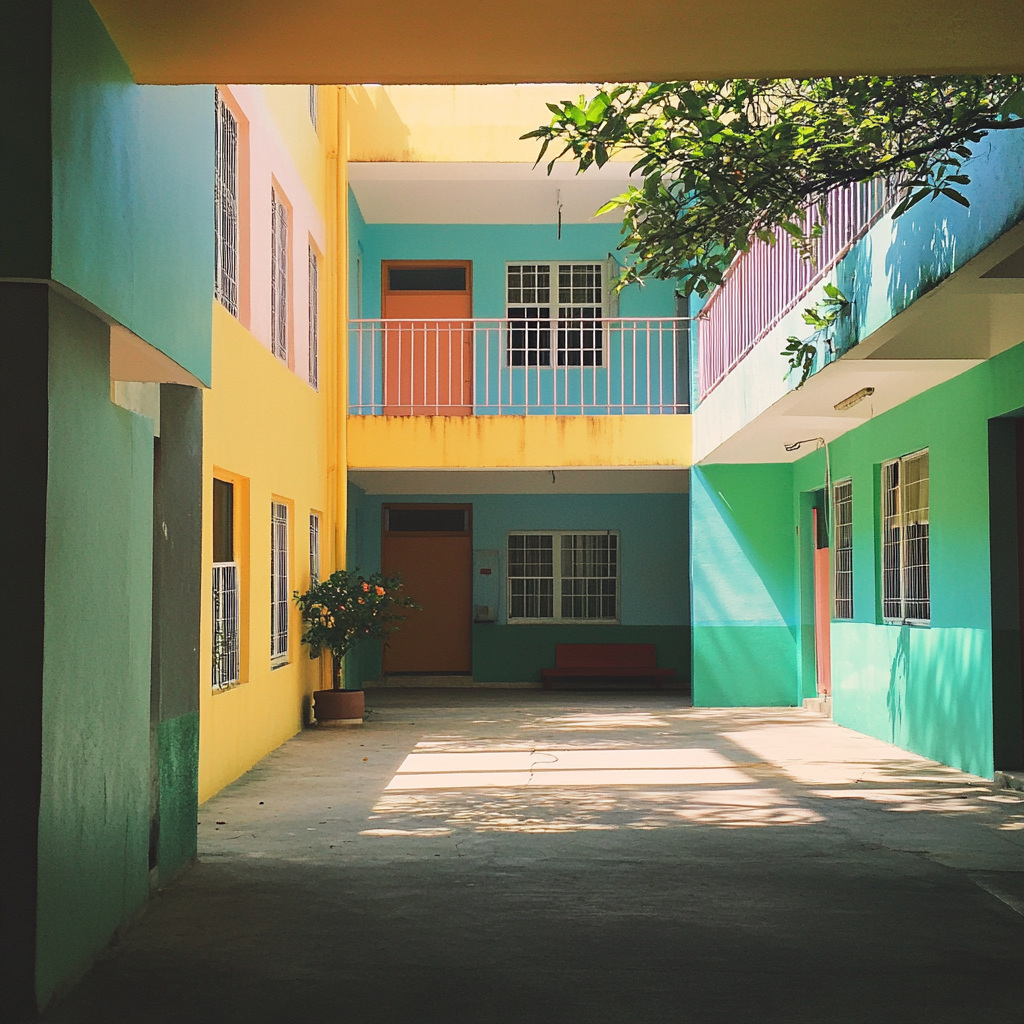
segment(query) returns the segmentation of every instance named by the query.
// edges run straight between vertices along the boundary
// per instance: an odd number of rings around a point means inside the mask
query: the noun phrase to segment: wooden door
[[[382,538],[382,566],[385,573],[400,572],[405,582],[404,593],[415,600],[422,609],[408,611],[406,619],[392,636],[384,652],[384,673],[443,674],[467,674],[472,672],[472,556],[471,505],[388,505],[383,509]]]
[[[814,620],[817,690],[820,696],[831,695],[830,648],[831,595],[830,580],[830,551],[827,534],[818,509],[813,509],[813,531],[815,542],[813,569],[814,581]]]
[[[473,411],[473,343],[471,262],[461,261],[385,261],[382,265],[382,313],[386,322],[383,340],[384,415],[471,415]]]

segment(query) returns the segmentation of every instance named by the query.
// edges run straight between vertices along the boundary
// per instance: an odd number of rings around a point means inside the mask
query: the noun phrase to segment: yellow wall
[[[330,87],[319,89],[320,96],[318,130],[314,132],[309,113],[309,87],[304,85],[268,87],[262,90],[271,117],[321,216],[326,216],[327,167],[325,157],[325,141],[329,139],[331,106],[330,93],[337,91]]]
[[[534,162],[540,148],[536,140],[521,140],[523,134],[549,122],[552,115],[545,104],[578,97],[594,87],[558,84],[499,86],[363,86],[349,88],[349,159],[356,161],[489,162]],[[623,152],[613,155],[612,160],[634,161],[635,154]]]
[[[426,417],[351,416],[348,420],[348,463],[350,468],[489,468],[656,466],[688,467],[691,463],[691,417],[682,415],[636,416],[526,416]]]
[[[214,303],[213,386],[204,399],[204,601],[201,642],[204,653],[212,650],[211,568],[212,562],[212,480],[216,475],[235,481],[236,491],[236,559],[240,564],[243,622],[242,682],[227,691],[214,693],[211,688],[211,657],[203,656],[200,711],[200,800],[205,800],[299,730],[308,719],[309,694],[320,685],[321,661],[311,661],[300,643],[301,621],[296,608],[291,613],[288,665],[270,670],[270,506],[272,497],[291,503],[290,590],[305,590],[309,584],[308,516],[311,510],[322,513],[321,564],[326,570],[333,562],[330,525],[327,521],[327,400],[270,353],[221,306]]]

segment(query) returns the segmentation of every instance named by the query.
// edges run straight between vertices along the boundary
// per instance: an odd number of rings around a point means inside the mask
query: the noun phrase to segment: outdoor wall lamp
[[[853,407],[876,392],[874,387],[865,387],[844,399],[834,405],[835,411],[845,411]]]

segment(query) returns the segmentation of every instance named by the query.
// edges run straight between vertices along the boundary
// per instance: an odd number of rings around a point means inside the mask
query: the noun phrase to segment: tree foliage
[[[538,164],[553,145],[562,147],[548,167],[564,156],[571,156],[581,173],[593,164],[603,166],[616,150],[636,150],[644,184],[632,187],[601,209],[624,209],[623,248],[633,251],[631,262],[620,279],[622,284],[648,277],[677,279],[682,292],[705,295],[718,283],[734,256],[759,238],[771,245],[780,226],[808,256],[820,226],[809,228],[808,208],[817,203],[823,221],[825,196],[837,186],[895,174],[908,191],[894,213],[896,217],[924,199],[943,197],[968,206],[962,187],[970,182],[963,166],[975,144],[991,131],[1024,127],[1024,76],[986,77],[863,77],[630,84],[603,87],[591,97],[549,105],[553,121],[522,137],[542,140]]]

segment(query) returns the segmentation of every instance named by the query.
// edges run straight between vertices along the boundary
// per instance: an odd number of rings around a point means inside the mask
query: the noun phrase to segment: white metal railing
[[[215,690],[225,689],[240,680],[239,605],[238,569],[236,562],[222,562],[213,564],[213,644],[212,685]]]
[[[350,321],[349,368],[349,412],[354,415],[676,414],[689,412],[689,318],[602,318],[552,319],[391,320],[361,319]]]

